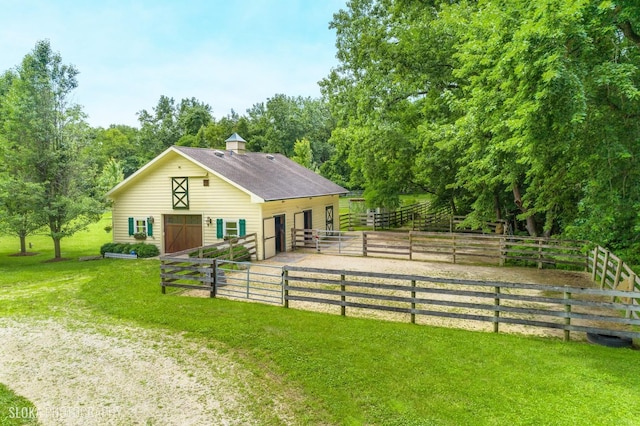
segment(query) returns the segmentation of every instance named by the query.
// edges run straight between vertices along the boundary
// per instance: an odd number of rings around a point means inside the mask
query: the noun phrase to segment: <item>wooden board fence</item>
[[[597,333],[621,337],[640,338],[640,333],[633,328],[640,325],[640,320],[621,316],[620,312],[638,312],[640,308],[637,304],[640,293],[592,288],[582,288],[503,282],[493,282],[407,275],[349,271],[289,266],[284,266],[284,290],[285,308],[292,302],[315,303],[340,306],[342,316],[347,314],[347,309],[384,311],[407,315],[411,322],[415,322],[417,315],[493,323],[493,332],[498,332],[501,324],[506,324],[562,330],[565,340],[569,340],[571,332]],[[606,301],[614,296],[619,302]]]
[[[166,287],[173,287],[191,289],[206,290],[210,292],[211,298],[215,296],[214,280],[215,280],[214,266],[216,259],[232,260],[250,260],[256,258],[256,233],[241,237],[229,239],[218,243],[160,256],[160,273],[162,294],[166,293]]]
[[[559,266],[585,270],[588,266],[590,255],[586,249],[586,242],[521,236],[487,235],[468,233],[406,232],[361,231],[361,239],[356,232],[330,231],[294,229],[292,235],[293,249],[315,248],[319,252],[354,255],[387,257],[431,261],[446,261],[456,263],[491,263],[501,265],[516,263],[542,268],[551,266],[555,267]],[[336,246],[341,248],[344,240],[347,250],[335,250]],[[362,241],[361,247],[355,246],[358,241]]]

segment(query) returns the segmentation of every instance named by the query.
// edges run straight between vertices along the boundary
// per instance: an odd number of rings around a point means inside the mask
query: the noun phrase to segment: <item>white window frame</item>
[[[141,233],[147,234],[147,218],[135,218],[134,216],[134,234]]]
[[[224,236],[227,237],[238,237],[240,232],[240,219],[225,219],[223,220],[223,224]],[[236,232],[234,234],[230,234],[228,224],[232,224],[230,223],[235,223],[235,228],[230,228]]]

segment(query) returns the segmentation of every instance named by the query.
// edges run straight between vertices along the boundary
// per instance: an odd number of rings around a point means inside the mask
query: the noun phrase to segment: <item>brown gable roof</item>
[[[222,176],[251,193],[267,201],[320,196],[346,193],[347,190],[325,178],[280,154],[248,153],[241,155],[235,154],[229,151],[221,151],[210,149],[175,146],[173,148],[207,168]]]

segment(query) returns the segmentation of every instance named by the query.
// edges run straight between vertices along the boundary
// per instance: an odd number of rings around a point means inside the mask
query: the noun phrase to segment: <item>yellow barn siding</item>
[[[338,196],[334,195],[260,203],[252,202],[251,195],[238,188],[175,152],[170,152],[164,157],[160,158],[148,168],[143,170],[125,186],[118,189],[113,195],[113,238],[115,242],[137,242],[133,237],[128,235],[128,217],[143,219],[154,216],[154,235],[145,241],[154,244],[164,253],[164,216],[173,214],[178,215],[202,215],[203,245],[212,244],[218,242],[217,235],[216,220],[246,220],[246,234],[257,233],[258,259],[263,258],[263,220],[283,213],[286,217],[286,250],[291,250],[292,244],[291,231],[294,227],[294,215],[310,208],[313,212],[312,221],[313,229],[325,229],[325,207],[332,204],[334,210],[334,229],[339,229],[339,213]],[[173,209],[172,198],[172,177],[189,177],[189,209]],[[208,187],[204,183],[204,179],[208,180]]]
[[[252,233],[261,230],[260,209],[258,205],[250,203],[249,195],[186,159],[176,154],[172,154],[158,161],[155,166],[139,177],[114,197],[113,216],[114,242],[137,242],[134,238],[128,235],[128,217],[141,218],[154,216],[154,236],[147,238],[146,242],[154,244],[163,252],[163,216],[168,214],[189,215],[203,215],[203,244],[209,244],[217,242],[215,222],[216,218],[229,219],[246,219],[247,233]],[[189,177],[189,209],[173,209],[172,198],[172,177]],[[203,179],[209,179],[209,186],[204,186]],[[210,226],[207,220],[210,216],[213,222]]]
[[[294,228],[294,214],[307,210],[312,210],[312,229],[326,230],[325,211],[325,207],[331,205],[334,207],[334,229],[339,230],[339,216],[338,218],[339,199],[337,195],[308,198],[302,198],[287,200],[267,202],[263,204],[262,209],[263,218],[269,218],[278,215],[285,214],[286,249],[291,251],[292,243],[291,233]]]

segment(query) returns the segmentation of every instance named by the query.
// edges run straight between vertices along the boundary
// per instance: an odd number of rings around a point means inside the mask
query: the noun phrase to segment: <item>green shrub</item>
[[[113,253],[129,254],[133,251],[140,257],[145,258],[149,257],[153,257],[159,255],[159,249],[155,245],[146,243],[138,243],[134,244],[124,243],[107,243],[102,245],[100,249],[100,253],[103,257],[106,252]]]
[[[140,258],[145,258],[157,256],[159,255],[159,249],[155,245],[146,243],[138,243],[134,245],[133,244],[132,248]]]
[[[112,253],[114,249],[115,243],[105,243],[107,244],[103,244],[100,249],[100,253],[103,257],[105,253],[110,252]]]

